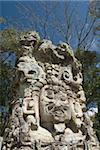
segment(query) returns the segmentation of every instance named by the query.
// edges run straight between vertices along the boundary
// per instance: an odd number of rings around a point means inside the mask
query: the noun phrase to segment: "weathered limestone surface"
[[[22,56],[20,57],[17,65],[16,78],[16,82],[15,86],[16,90],[14,94],[14,98],[11,103],[12,113],[7,127],[4,134],[2,146],[2,150],[99,150],[99,143],[97,139],[93,130],[93,124],[89,117],[85,111],[86,109],[85,102],[86,100],[82,86],[82,80],[81,65],[79,61],[75,58],[73,52],[69,46],[69,45],[65,43],[61,43],[57,46],[53,45],[51,41],[47,40],[40,40],[39,35],[35,32],[30,32],[20,38]]]

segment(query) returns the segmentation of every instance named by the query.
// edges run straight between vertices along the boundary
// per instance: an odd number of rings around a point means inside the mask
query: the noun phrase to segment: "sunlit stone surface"
[[[20,57],[17,65],[15,91],[13,100],[11,103],[12,113],[9,119],[9,122],[4,134],[2,145],[2,150],[99,150],[99,144],[97,139],[93,130],[93,124],[88,114],[83,110],[86,110],[85,102],[86,100],[82,86],[82,81],[83,79],[81,71],[81,65],[79,61],[75,58],[73,52],[69,46],[69,45],[65,43],[61,43],[57,46],[53,45],[51,41],[47,40],[41,40],[39,36],[36,32],[30,32],[21,37],[20,41],[21,45],[20,51],[22,52],[22,56]]]

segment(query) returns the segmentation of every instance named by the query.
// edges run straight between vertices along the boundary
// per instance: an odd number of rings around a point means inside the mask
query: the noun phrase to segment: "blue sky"
[[[44,9],[42,3],[43,1],[39,2],[41,1],[14,1],[16,0],[11,1],[7,1],[3,0],[4,1],[0,1],[1,5],[1,10],[0,15],[8,20],[10,20],[10,23],[16,21],[14,22],[19,22],[17,23],[20,29],[36,30],[40,35],[42,37],[43,30],[40,24],[38,26],[38,24],[36,21],[35,23],[37,27],[36,28],[32,26],[33,27],[30,27],[31,21],[29,21],[29,17],[32,15],[30,13],[30,16],[26,18],[25,17],[28,16],[27,10],[26,13],[22,10],[25,10],[21,8],[24,8],[21,6],[19,10],[19,3],[23,4],[24,6],[29,7],[33,10],[36,15],[45,20],[45,14]],[[74,24],[77,23],[76,17],[77,19],[78,17],[81,21],[81,23],[84,19],[87,12],[87,10],[89,2],[87,1],[72,1],[74,0],[68,2],[71,4],[69,4],[71,8],[74,12],[73,19],[72,19]],[[63,14],[64,8],[65,4],[66,5],[65,1],[60,1],[60,0],[57,2],[49,1],[45,2],[48,3],[48,8],[52,7],[52,4],[55,5],[54,12],[50,12],[51,14],[48,20],[49,24],[50,23],[54,22],[54,18],[51,16],[55,16],[54,15],[58,17],[60,24],[63,24],[64,22]],[[48,33],[48,39],[52,40],[55,43],[59,43],[59,41],[64,41],[64,39],[62,35],[57,33],[55,29],[51,26],[52,27],[48,27],[47,31]],[[77,43],[75,35],[74,34],[73,38],[71,37],[70,43],[73,49],[76,47]],[[99,51],[97,46],[96,43],[98,41],[94,40],[93,43],[92,47],[91,49]],[[3,28],[6,28],[6,26],[4,25],[0,26]],[[76,32],[74,27],[73,33]],[[54,3],[57,3],[57,8],[56,6]],[[88,27],[88,22],[86,26]],[[54,33],[55,33],[53,36],[51,35]],[[24,15],[24,18],[23,16]]]

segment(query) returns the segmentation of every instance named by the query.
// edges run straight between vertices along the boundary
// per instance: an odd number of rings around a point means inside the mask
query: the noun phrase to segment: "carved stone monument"
[[[9,119],[9,122],[4,134],[2,146],[2,150],[99,150],[99,143],[93,130],[93,124],[86,112],[86,108],[85,104],[86,100],[82,86],[82,80],[81,65],[79,61],[75,58],[73,52],[69,46],[69,45],[65,43],[61,43],[57,46],[53,45],[51,41],[47,40],[41,40],[39,36],[36,32],[28,32],[27,34],[22,36],[20,40],[21,46],[20,51],[22,54],[18,61],[16,74],[16,78],[14,98],[11,103],[12,113]]]

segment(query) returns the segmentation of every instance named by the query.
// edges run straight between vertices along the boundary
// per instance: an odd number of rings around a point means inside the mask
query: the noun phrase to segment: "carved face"
[[[25,78],[26,78],[28,82],[31,82],[31,80],[35,80],[40,78],[44,76],[44,73],[40,66],[37,64],[34,58],[30,58],[26,56],[22,57],[21,57],[17,66],[18,66],[19,73],[20,72],[22,72],[23,73]]]
[[[65,89],[63,87],[55,85],[53,86],[54,85],[49,86],[51,85],[47,85],[43,87],[41,91],[40,100],[40,106],[41,120],[43,121],[47,121],[51,122],[49,121],[58,122],[65,122],[66,120],[70,120],[71,118],[71,112],[67,96]]]

